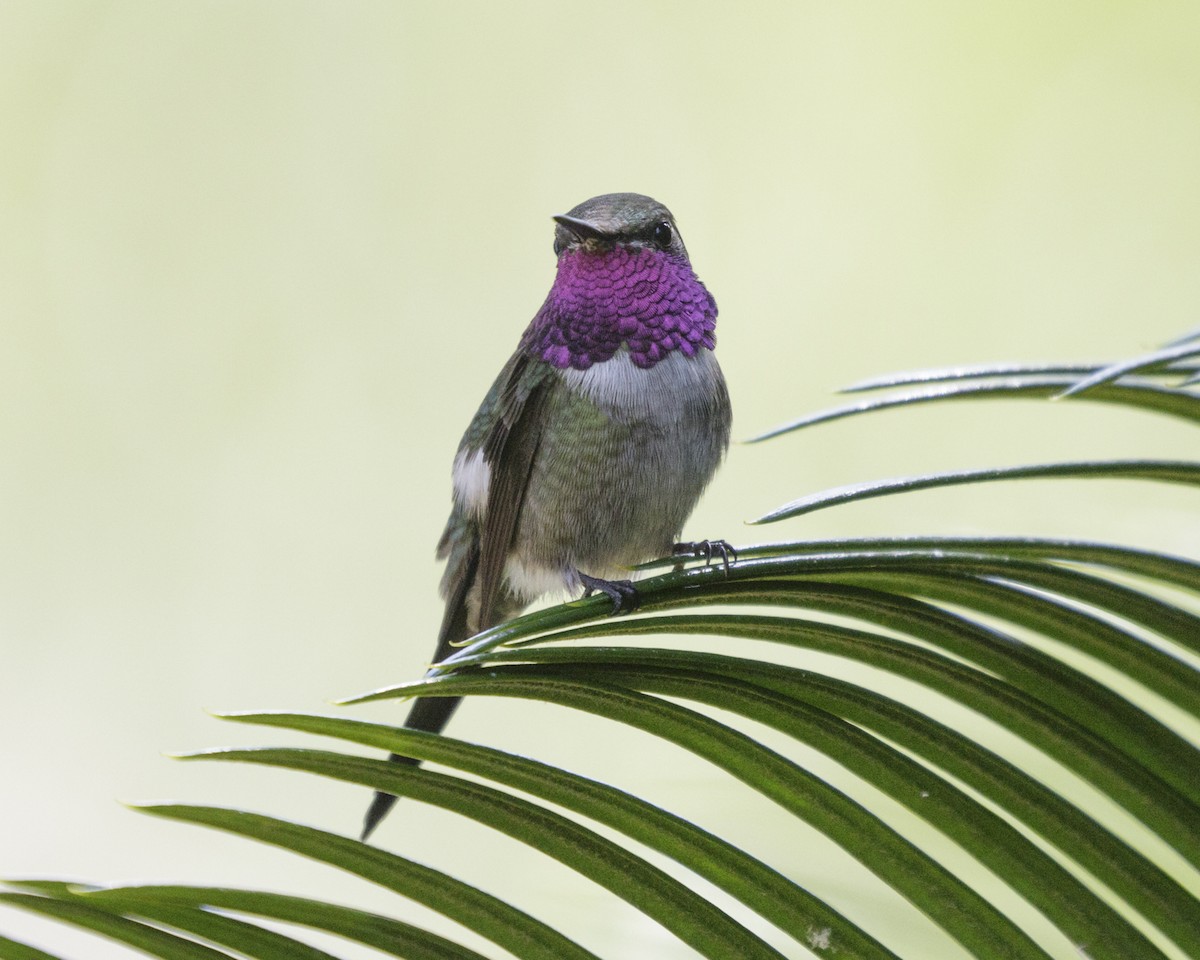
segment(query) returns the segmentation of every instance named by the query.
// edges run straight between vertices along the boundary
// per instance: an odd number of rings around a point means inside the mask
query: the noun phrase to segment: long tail
[[[478,544],[472,544],[456,565],[455,576],[447,597],[445,611],[439,632],[437,645],[432,662],[437,663],[449,656],[458,644],[473,633],[468,624],[468,595],[474,583],[478,562]],[[440,734],[460,703],[462,698],[444,698],[420,698],[414,701],[404,724],[405,728]],[[365,841],[395,804],[397,796],[383,792],[376,792],[366,813],[360,839]],[[418,759],[392,753],[388,756],[390,761],[414,766],[420,763]]]
[[[415,700],[404,723],[405,728],[437,733],[444,728],[461,701],[459,697],[449,698],[423,698]],[[365,841],[398,800],[395,795],[377,791],[365,815],[360,839]],[[390,761],[414,766],[420,763],[418,759],[393,753],[388,756]]]

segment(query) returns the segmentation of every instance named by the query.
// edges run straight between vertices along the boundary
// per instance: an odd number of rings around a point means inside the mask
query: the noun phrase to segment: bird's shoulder
[[[561,380],[559,372],[549,364],[519,351],[511,356],[493,382],[463,435],[459,445],[459,453],[483,450],[496,446],[493,438],[497,431],[508,431],[518,419],[529,400],[535,393],[554,385],[554,381]]]
[[[438,557],[449,556],[455,543],[478,537],[483,519],[487,514],[496,470],[515,466],[514,459],[531,455],[536,447],[537,415],[543,408],[547,394],[562,386],[561,372],[549,364],[518,350],[509,359],[496,377],[463,435],[453,465],[454,507],[438,546]]]

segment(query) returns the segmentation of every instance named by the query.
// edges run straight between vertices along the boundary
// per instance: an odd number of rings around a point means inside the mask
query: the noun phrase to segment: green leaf
[[[621,672],[647,671],[647,677],[663,666],[705,668],[719,677],[737,677],[764,684],[883,736],[973,788],[1091,872],[1184,949],[1200,956],[1200,907],[1195,898],[1153,864],[1044,785],[967,738],[905,705],[844,681],[766,663],[692,651],[571,647],[530,648],[499,654],[500,662],[517,657],[578,668],[581,676],[618,679]],[[801,942],[808,929],[838,930],[840,957],[875,956],[844,936],[851,923],[835,914],[807,915],[803,892],[759,863],[693,827],[613,788],[508,754],[442,737],[355,720],[294,714],[244,714],[227,719],[319,734],[447,765],[499,781],[593,818],[669,855],[741,899]],[[925,815],[915,780],[899,789],[899,798]],[[1075,929],[1098,908],[1085,900],[1063,929]],[[1075,942],[1108,940],[1108,935],[1090,938],[1080,932]],[[610,810],[609,796],[616,798],[617,813]],[[1047,901],[1059,901],[1057,890]]]
[[[708,690],[734,678],[764,686],[886,738],[938,769],[943,769],[974,789],[1096,875],[1186,949],[1200,952],[1200,902],[1161,870],[1051,790],[966,737],[907,706],[852,683],[781,665],[690,651],[566,647],[522,650],[519,655],[573,674],[626,683],[661,694],[706,698]],[[905,771],[905,762],[890,760],[896,771],[887,777],[874,777],[872,761],[848,748],[854,744],[840,737],[822,739],[823,729],[802,738],[950,834],[1050,915],[1077,942],[1110,941],[1115,926],[1101,909],[1097,929],[1082,931],[1078,925],[1097,910],[1083,891],[1065,884],[1051,892],[1038,889],[1055,878],[1057,868],[1042,863],[1042,854],[1028,850],[1009,834],[1007,827],[991,822],[988,811],[967,806],[945,809],[941,801],[956,792],[948,783],[928,788],[929,771]],[[690,690],[685,686],[689,672],[707,675]],[[1022,862],[1006,869],[997,863],[1012,854]],[[776,726],[795,734],[801,728]],[[984,850],[997,842],[1000,850]]]
[[[840,389],[839,394],[858,393],[921,384],[950,382],[959,383],[982,379],[998,379],[1062,377],[1076,380],[1101,368],[1094,364],[1065,364],[994,363],[962,365],[946,368],[935,368],[889,373],[861,380]]]
[[[1001,577],[1093,604],[1140,623],[1183,645],[1195,645],[1200,634],[1200,618],[1110,581],[1073,570],[1015,559],[942,550],[934,552],[857,552],[829,557],[809,557],[808,570],[828,581],[845,582],[884,589],[886,595],[912,592],[914,578],[958,604],[972,606],[971,597],[986,596],[982,609],[1075,644],[1081,650],[1106,661],[1200,717],[1200,678],[1191,667],[1111,625],[1031,593],[981,579]],[[939,641],[958,656],[975,661],[1087,724],[1094,715],[1096,731],[1115,743],[1127,745],[1128,754],[1196,804],[1200,804],[1200,786],[1187,770],[1196,757],[1193,745],[1087,675],[1038,650],[992,632],[964,638],[962,621]],[[918,630],[908,629],[914,636],[930,639]]]
[[[261,960],[338,960],[334,955],[277,932],[241,920],[198,908],[165,901],[144,903],[135,911],[139,918],[196,936],[203,940]],[[95,899],[80,899],[92,907],[97,905]],[[107,908],[109,904],[101,903],[100,907]]]
[[[669,856],[747,905],[799,942],[806,942],[815,930],[833,930],[837,951],[846,958],[890,958],[894,955],[874,939],[860,932],[850,921],[760,861],[690,823],[611,786],[528,759],[455,740],[348,719],[294,714],[254,714],[226,715],[231,720],[286,728],[334,737],[450,766],[490,779],[582,815],[617,830],[652,849]],[[228,758],[218,751],[216,759]]]
[[[972,380],[951,385],[921,388],[882,398],[866,400],[799,418],[752,437],[746,442],[757,443],[797,430],[857,415],[893,408],[937,401],[1008,398],[1035,399],[1054,399],[1077,381],[1077,377],[1028,375],[993,381],[976,382]],[[1174,417],[1200,424],[1200,396],[1185,390],[1132,381],[1101,385],[1069,399],[1110,403]]]
[[[1160,370],[1173,362],[1187,359],[1200,355],[1200,348],[1188,340],[1130,359],[1108,365],[1085,377],[1062,393],[1063,397],[1078,395],[1104,384],[1109,383],[1129,374]]]
[[[739,558],[775,557],[781,560],[778,573],[813,572],[790,567],[790,559],[822,555],[835,560],[840,557],[873,553],[932,558],[951,552],[1005,560],[1025,559],[1063,561],[1120,571],[1189,590],[1200,595],[1200,563],[1182,557],[1136,548],[1089,541],[1015,537],[917,537],[900,537],[794,541],[738,547]],[[1200,640],[1196,640],[1196,648],[1200,650]]]
[[[754,719],[820,750],[948,835],[1046,914],[1074,942],[1088,942],[1091,957],[1114,960],[1161,955],[1146,939],[1074,877],[1004,821],[938,775],[857,727],[866,711],[904,717],[923,736],[924,745],[937,744],[938,758],[945,761],[947,748],[962,745],[949,731],[879,695],[844,684],[842,693],[853,690],[857,715],[850,722],[808,701],[805,695],[815,681],[811,672],[693,652],[567,648],[526,650],[499,658],[532,657],[536,663],[500,669],[494,659],[487,669],[495,675],[624,685],[661,696],[694,700]],[[1200,905],[1159,872],[1145,864],[1139,879],[1153,881],[1137,897],[1145,904],[1147,889],[1185,909],[1183,919],[1165,916],[1172,931],[1200,947]],[[1027,778],[1011,776],[1009,765],[977,748],[965,753],[977,765],[975,781],[988,788],[1006,778],[1009,793],[1027,785]],[[1085,834],[1068,837],[1062,846],[1080,849],[1097,826],[1080,817],[1066,820],[1086,824]],[[1151,910],[1162,920],[1164,913],[1151,903]]]
[[[1045,464],[958,471],[854,484],[800,498],[749,522],[755,524],[775,522],[833,506],[882,496],[928,489],[1002,480],[1059,478],[1140,479],[1200,486],[1200,463],[1183,461],[1141,460],[1114,460]]]
[[[1200,339],[1200,327],[1186,333],[1168,342],[1165,346],[1173,346]]]
[[[77,901],[30,894],[0,892],[0,903],[46,915],[128,945],[165,960],[229,960],[230,955],[161,930]]]
[[[840,393],[858,393],[918,384],[943,383],[964,383],[982,379],[1012,381],[1023,379],[1031,382],[1046,381],[1052,377],[1075,381],[1104,369],[1105,365],[1073,363],[1052,363],[1042,364],[1020,363],[988,363],[890,373],[858,381],[849,386],[841,388]],[[1168,369],[1143,371],[1148,375],[1158,377],[1174,377],[1190,375],[1195,370],[1193,366],[1174,364]]]
[[[195,907],[212,907],[260,916],[272,920],[306,926],[372,947],[382,952],[412,960],[486,960],[481,954],[412,925],[381,915],[310,899],[260,891],[212,887],[160,886],[131,886],[87,890],[80,894],[86,901],[107,909],[148,916],[161,904]]]
[[[641,694],[597,684],[512,677],[496,669],[484,675],[474,672],[457,673],[421,684],[406,685],[403,692],[450,696],[470,694],[512,696],[544,700],[603,716],[651,733],[702,756],[825,833],[881,877],[981,959],[1045,956],[1044,952],[993,906],[865,809],[813,775],[746,736],[702,714]],[[382,691],[370,699],[383,698]]]
[[[207,942],[231,948],[237,953],[253,957],[257,960],[338,960],[333,955],[279,933],[233,918],[202,909],[196,904],[185,904],[160,898],[138,903],[136,898],[125,897],[126,909],[115,909],[114,898],[94,897],[95,889],[54,881],[28,881],[10,884],[60,900],[79,904],[90,909],[98,908],[132,921],[134,917],[191,934]],[[119,894],[115,904],[120,904]]]
[[[59,960],[61,959],[46,952],[23,943],[0,936],[0,960]]]
[[[919,601],[877,591],[831,583],[780,581],[732,583],[704,591],[704,602],[791,605],[857,619],[914,636],[987,668],[984,672],[938,654],[889,637],[788,618],[729,616],[657,617],[595,624],[538,638],[556,641],[618,633],[627,635],[688,630],[783,642],[847,656],[924,684],[972,707],[1051,755],[1103,791],[1166,840],[1194,864],[1200,865],[1200,838],[1193,826],[1200,818],[1196,805],[1147,769],[1136,757],[1154,762],[1171,741],[1141,740],[1114,726],[1106,711],[1114,706],[1111,692],[1062,664],[986,627]],[[428,681],[377,691],[358,700],[429,694],[437,688]],[[468,648],[454,658],[459,665],[486,651]],[[1161,728],[1149,717],[1137,715],[1137,725],[1153,730]],[[995,673],[1018,678],[1022,686],[996,678]],[[1194,768],[1194,752],[1182,773]]]
[[[208,826],[284,848],[355,874],[439,911],[525,960],[596,960],[595,956],[550,927],[498,899],[448,875],[362,843],[312,828],[257,814],[220,808],[171,804],[157,804],[133,808],[153,815]]]
[[[622,847],[559,814],[494,788],[419,768],[313,750],[259,749],[200,754],[197,758],[241,761],[300,769],[364,785],[393,794],[412,797],[478,821],[559,860],[650,916],[702,955],[714,958],[733,956],[779,960],[782,955],[679,881]]]
[[[977,572],[956,574],[931,568],[841,575],[833,575],[840,581],[956,605],[998,617],[1068,645],[1103,662],[1200,719],[1200,675],[1187,664],[1112,623],[1070,605],[1044,592],[1056,588],[1061,596],[1087,602],[1143,626],[1183,646],[1195,646],[1200,639],[1200,619],[1124,586],[1070,571],[1038,565],[1022,571],[1017,564],[995,564],[995,576],[989,576],[983,564]],[[1194,781],[1179,781],[1185,791],[1195,786]]]

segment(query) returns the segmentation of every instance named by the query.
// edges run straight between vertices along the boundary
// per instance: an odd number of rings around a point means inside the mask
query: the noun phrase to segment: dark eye
[[[665,249],[669,247],[673,238],[673,232],[669,223],[665,222],[661,222],[654,227],[652,234],[652,240],[655,245],[661,249]]]

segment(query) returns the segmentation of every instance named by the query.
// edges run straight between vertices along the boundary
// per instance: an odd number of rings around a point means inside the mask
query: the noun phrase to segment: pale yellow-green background
[[[204,708],[328,709],[325,700],[420,674],[439,615],[432,549],[448,504],[448,468],[459,433],[551,281],[550,216],[595,193],[632,189],[662,198],[677,214],[696,267],[721,304],[720,348],[742,436],[831,403],[835,387],[887,370],[985,360],[1110,359],[1151,347],[1200,323],[1200,6],[1193,2],[601,3],[6,2],[0,5],[0,637],[0,874],[249,884],[331,897],[446,928],[436,917],[331,871],[263,847],[127,813],[115,801],[169,798],[239,805],[349,833],[366,802],[364,791],[270,771],[172,764],[159,751],[295,739],[217,723]],[[734,450],[688,532],[734,540],[902,532],[1090,534],[1194,554],[1200,539],[1196,493],[1130,484],[1046,484],[878,501],[763,530],[740,522],[815,488],[914,471],[1086,456],[1195,455],[1194,430],[1093,404],[1012,404],[898,412]],[[724,830],[839,905],[854,910],[906,956],[953,960],[963,954],[820,840],[776,834],[784,820],[693,761],[668,767],[664,747],[555,710],[478,700],[460,713],[452,732],[552,759],[637,789]],[[377,836],[384,845],[511,896],[607,957],[693,957],[649,922],[558,868],[436,811],[405,804]],[[3,910],[0,929],[82,958],[128,956],[115,947]],[[1030,916],[1058,958],[1077,955]],[[792,754],[837,778],[833,764],[791,747]],[[395,719],[396,705],[360,714]]]

